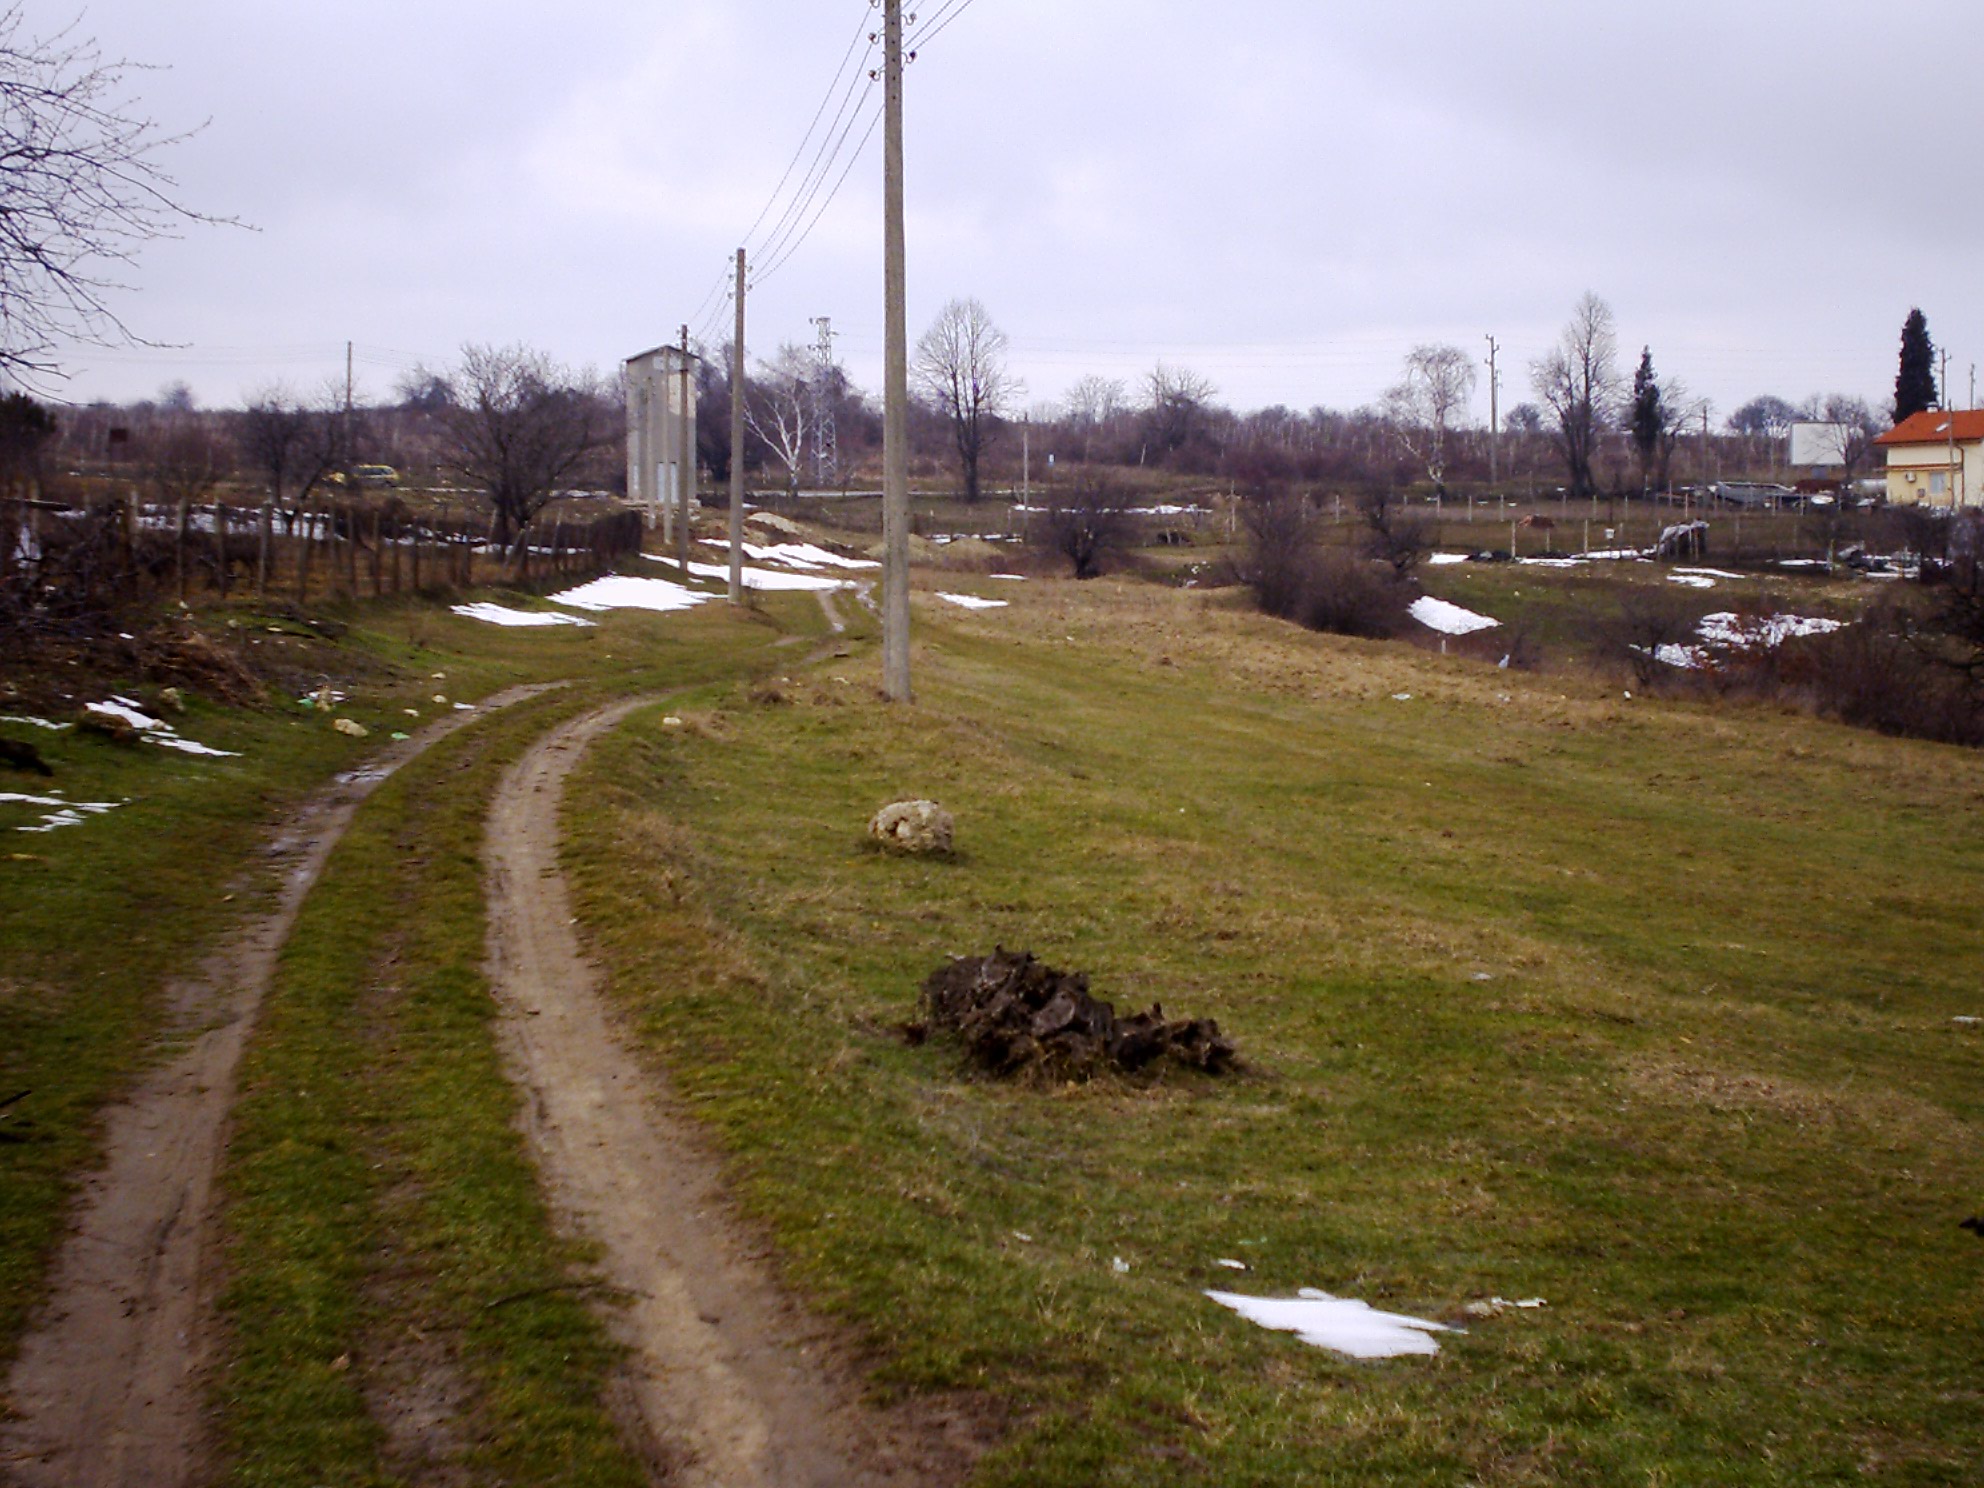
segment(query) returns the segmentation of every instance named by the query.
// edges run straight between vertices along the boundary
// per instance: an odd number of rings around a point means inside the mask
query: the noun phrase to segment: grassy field
[[[1010,1430],[982,1474],[986,1484],[1969,1483],[1984,1452],[1984,1344],[1974,1324],[1981,1243],[1957,1222],[1984,1207],[1984,1029],[1984,928],[1976,918],[1984,760],[1964,752],[1886,741],[1776,711],[1625,700],[1598,685],[1294,632],[1202,595],[1126,585],[978,584],[1014,605],[972,617],[922,600],[915,708],[882,706],[865,657],[691,710],[681,731],[637,719],[591,758],[570,820],[583,923],[656,1057],[727,1144],[741,1198],[774,1236],[791,1282],[875,1349],[879,1388],[975,1391]],[[911,1049],[897,1036],[927,971],[999,942],[1090,973],[1100,996],[1218,1020],[1247,1057],[1244,1075],[1013,1089],[970,1076],[940,1043]],[[1249,1325],[1200,1295],[1216,1287],[1274,1296],[1312,1286],[1467,1327],[1434,1358],[1361,1365]],[[959,814],[960,854],[946,862],[896,860],[866,850],[860,828],[882,802],[932,794]],[[1546,1299],[1547,1307],[1469,1316],[1492,1297]]]

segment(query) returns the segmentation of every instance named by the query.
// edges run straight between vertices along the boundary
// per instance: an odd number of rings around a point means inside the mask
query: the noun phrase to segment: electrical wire
[[[922,17],[912,18],[904,39],[905,52],[913,49],[944,20],[946,16],[962,4],[964,0],[945,0],[933,13]]]
[[[856,31],[834,72],[820,104],[773,191],[742,239],[748,244],[778,199],[819,124],[828,104],[840,87],[842,74],[847,68],[849,59],[866,34],[869,38],[868,48],[863,52],[862,63],[865,67],[867,51],[872,51],[874,43],[869,28],[871,23],[864,6]]]
[[[753,285],[766,282],[795,255],[804,244],[832,204],[854,168],[861,160],[874,133],[883,116],[884,109],[878,108],[871,113],[867,127],[831,190],[802,230],[786,249],[766,267],[759,271],[752,280]]]
[[[790,237],[807,208],[834,167],[853,127],[859,120],[861,111],[854,98],[866,77],[858,73],[849,82],[838,109],[798,189],[792,196],[768,237],[748,255],[752,259],[773,257]]]
[[[924,26],[920,27],[907,45],[920,50],[934,40],[969,9],[977,0],[953,0],[953,5],[948,5],[931,18]]]

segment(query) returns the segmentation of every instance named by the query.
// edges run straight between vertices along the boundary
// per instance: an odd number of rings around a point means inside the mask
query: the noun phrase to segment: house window
[[[1929,475],[1928,493],[1932,496],[1940,496],[1945,493],[1946,485],[1946,476],[1939,473]]]

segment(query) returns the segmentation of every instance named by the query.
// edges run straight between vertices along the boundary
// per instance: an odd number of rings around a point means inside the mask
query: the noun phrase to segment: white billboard
[[[1849,425],[1819,422],[1795,422],[1791,425],[1788,464],[1800,468],[1835,467],[1846,465],[1845,451],[1855,432]]]

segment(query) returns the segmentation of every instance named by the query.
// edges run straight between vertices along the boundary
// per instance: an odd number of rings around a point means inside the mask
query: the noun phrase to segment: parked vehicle
[[[1741,509],[1769,510],[1796,503],[1798,494],[1793,488],[1779,484],[1758,482],[1716,482],[1709,488],[1714,497],[1720,504]]]
[[[382,487],[397,488],[400,482],[399,472],[393,466],[381,464],[363,464],[354,466],[347,472],[334,472],[329,476],[330,483],[360,487]]]

